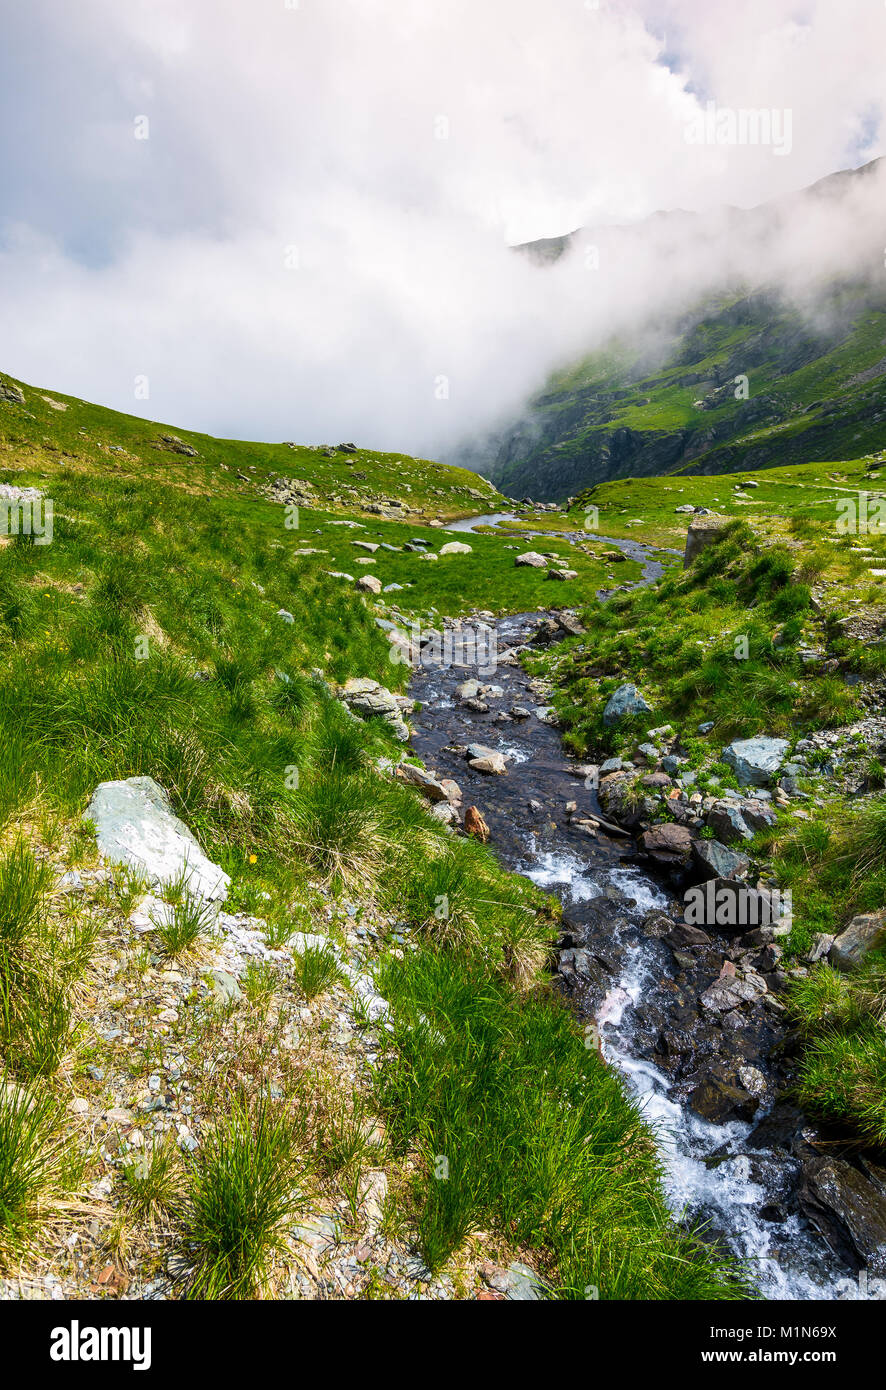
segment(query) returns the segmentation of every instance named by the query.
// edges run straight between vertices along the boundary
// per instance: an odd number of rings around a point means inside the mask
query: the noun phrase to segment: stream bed
[[[772,1299],[857,1299],[869,1296],[852,1265],[836,1255],[807,1219],[797,1201],[806,1132],[802,1115],[777,1098],[778,1067],[753,1119],[719,1124],[707,1121],[687,1104],[684,1090],[662,1061],[662,1039],[687,1026],[688,1009],[697,1015],[698,992],[717,976],[718,963],[699,964],[696,976],[648,926],[658,914],[679,911],[673,887],[636,859],[633,839],[580,825],[583,816],[602,816],[595,791],[567,756],[538,686],[509,651],[550,635],[553,614],[531,613],[500,618],[493,624],[498,656],[494,673],[440,660],[416,670],[409,692],[422,705],[414,717],[413,749],[437,775],[454,779],[463,791],[463,807],[476,805],[489,827],[490,844],[505,865],[558,896],[563,905],[559,981],[580,1018],[598,1028],[604,1058],[621,1071],[655,1129],[665,1166],[667,1195],[675,1213],[706,1226],[707,1238],[720,1242],[748,1264],[761,1294]],[[785,1030],[776,1014],[771,1021],[736,1037],[737,1060],[756,1073]],[[487,775],[467,766],[465,747],[477,742],[504,754],[507,774]],[[469,706],[456,689],[471,678],[481,681],[483,709]],[[645,583],[659,576],[660,566],[643,555],[639,542],[620,542],[646,564]],[[702,1031],[694,1044],[701,1054],[707,1045]],[[809,1153],[816,1132],[808,1125]]]

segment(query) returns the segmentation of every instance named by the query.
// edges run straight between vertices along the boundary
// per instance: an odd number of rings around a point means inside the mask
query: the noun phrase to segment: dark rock
[[[877,1276],[886,1275],[886,1197],[860,1172],[845,1160],[826,1156],[808,1159],[804,1164],[799,1196],[802,1209],[834,1251],[858,1268],[864,1267]]]
[[[700,1082],[689,1095],[688,1103],[695,1112],[713,1123],[723,1123],[728,1119],[751,1120],[759,1107],[759,1098],[753,1095],[742,1087],[732,1085],[716,1075],[709,1075]]]

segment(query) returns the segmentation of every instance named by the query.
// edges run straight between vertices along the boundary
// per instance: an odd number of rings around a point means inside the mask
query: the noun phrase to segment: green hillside
[[[886,303],[882,294],[856,284],[832,289],[817,305],[815,317],[806,317],[771,293],[746,293],[708,304],[672,328],[667,348],[652,365],[647,350],[619,342],[554,375],[528,408],[526,418],[503,440],[490,475],[507,495],[559,500],[586,486],[615,478],[687,474],[717,474],[852,457],[883,447],[886,437]]]

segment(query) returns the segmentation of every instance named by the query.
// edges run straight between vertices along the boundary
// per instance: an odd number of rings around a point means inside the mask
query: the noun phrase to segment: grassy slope
[[[266,916],[277,941],[310,924],[316,887],[353,894],[408,923],[418,935],[414,953],[382,945],[383,970],[394,1013],[394,1044],[378,1077],[378,1103],[412,1178],[400,1198],[424,1259],[437,1270],[480,1228],[531,1251],[552,1288],[567,1296],[683,1298],[741,1296],[743,1283],[668,1215],[651,1136],[619,1080],[602,1065],[545,979],[555,919],[552,904],[471,840],[449,837],[409,790],[374,773],[373,760],[399,752],[384,725],[352,722],[324,684],[353,675],[398,679],[368,602],[323,569],[345,567],[355,532],[329,524],[344,513],[303,511],[298,533],[285,530],[282,508],[262,500],[236,475],[250,456],[276,475],[290,456],[260,446],[196,439],[198,461],[148,449],[155,427],[72,401],[59,413],[27,387],[25,407],[0,402],[0,481],[39,485],[55,502],[54,540],[44,547],[19,539],[0,548],[0,875],[13,889],[0,919],[0,1053],[16,1080],[51,1100],[77,1067],[67,1002],[84,965],[71,944],[46,996],[45,963],[63,940],[42,926],[41,890],[27,889],[33,860],[16,845],[65,845],[70,864],[89,851],[78,822],[97,781],[139,774],[157,778],[208,851],[232,876],[231,904]],[[413,610],[532,606],[568,590],[515,567],[508,537],[483,537],[472,554],[430,562],[387,552],[369,571],[414,581]],[[250,1152],[273,1165],[279,1137],[260,1114],[253,1143],[233,1112],[226,1144],[248,1168]],[[193,1172],[183,1231],[208,1242],[205,1183],[214,1194],[210,1149]],[[462,510],[459,479],[439,499],[435,477],[418,464],[413,494],[433,497],[432,509]],[[329,464],[304,451],[294,471],[317,486]],[[400,541],[410,528],[364,515],[367,530]],[[0,1143],[31,1111],[11,1116],[8,1092],[0,1104]],[[605,565],[575,552],[588,587],[603,578]],[[453,1153],[453,1174],[445,1185],[434,1179],[434,1155]],[[232,1270],[212,1264],[208,1288],[224,1287]],[[37,1142],[53,1143],[50,1116],[42,1110]],[[0,1161],[0,1199],[8,1199],[10,1168]],[[21,1220],[30,1212],[28,1192],[15,1191]],[[307,544],[329,549],[329,556],[295,556]],[[434,913],[443,893],[451,906],[444,923]],[[248,1292],[247,1269],[233,1283]]]

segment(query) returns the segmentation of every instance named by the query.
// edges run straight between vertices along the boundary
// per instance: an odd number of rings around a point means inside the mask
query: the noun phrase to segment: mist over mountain
[[[506,493],[559,499],[589,484],[621,476],[684,472],[707,473],[850,456],[883,446],[886,411],[886,282],[881,231],[886,213],[886,165],[878,160],[818,181],[810,188],[748,210],[725,208],[711,216],[670,211],[633,225],[585,229],[517,247],[541,278],[579,286],[589,278],[599,285],[599,302],[589,314],[585,350],[561,361],[521,415],[455,455],[486,472]]]

